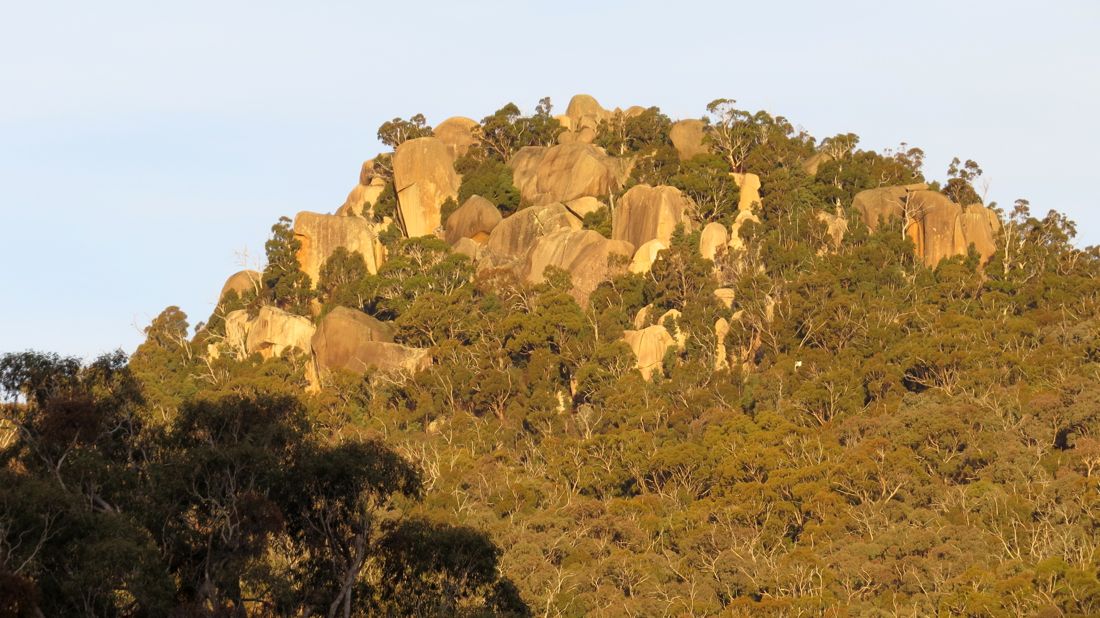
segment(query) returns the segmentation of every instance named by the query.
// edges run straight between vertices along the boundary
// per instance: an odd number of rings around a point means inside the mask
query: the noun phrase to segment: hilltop
[[[85,571],[118,574],[106,591],[70,578],[49,578],[49,543],[39,570],[4,573],[29,596],[77,588],[115,609],[121,590],[140,606],[261,615],[310,614],[623,616],[692,615],[1094,615],[1100,611],[1100,364],[1100,253],[1074,246],[1075,225],[1055,210],[1038,217],[1024,198],[1006,208],[983,200],[978,162],[958,157],[942,177],[928,176],[919,147],[864,151],[853,132],[816,139],[784,118],[718,98],[697,118],[671,120],[655,107],[606,108],[589,95],[576,95],[560,115],[546,98],[528,115],[511,103],[479,120],[454,116],[432,125],[420,114],[381,123],[377,134],[389,152],[367,154],[344,204],[279,218],[272,227],[265,268],[229,275],[212,316],[194,328],[175,306],[155,318],[134,356],[87,367],[60,358],[8,355],[1,367],[10,421],[21,431],[7,449],[11,485],[27,495],[52,487],[61,512],[90,517],[78,504],[101,500],[133,555],[170,576],[149,582],[86,558]],[[55,393],[89,403],[94,412],[69,412]],[[72,436],[57,428],[90,417]]]

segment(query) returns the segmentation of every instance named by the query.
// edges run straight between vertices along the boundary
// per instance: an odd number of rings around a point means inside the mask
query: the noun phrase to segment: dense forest
[[[421,115],[384,122],[377,136],[395,152],[371,159],[339,216],[371,230],[373,246],[337,246],[311,273],[302,256],[319,245],[287,217],[274,223],[262,274],[224,291],[212,316],[193,327],[179,307],[168,307],[146,329],[147,340],[130,356],[118,352],[87,363],[47,353],[13,352],[0,357],[0,616],[1024,616],[1100,616],[1100,252],[1074,245],[1075,225],[1056,211],[1038,215],[1023,198],[1008,208],[985,202],[979,163],[957,158],[941,178],[927,177],[920,149],[861,150],[855,133],[816,139],[780,116],[738,109],[734,100],[718,99],[687,126],[651,107],[607,111],[579,97],[561,117],[545,98],[529,116],[512,103],[466,128],[466,140],[444,139],[456,123],[432,128]],[[571,269],[553,260],[533,274],[492,254],[498,232],[451,238],[452,224],[473,200],[489,203],[498,228],[552,202],[529,196],[557,189],[522,177],[532,158],[569,146],[621,175],[583,197],[598,200],[560,235],[587,233],[600,251],[598,268]],[[447,143],[455,185],[421,235],[408,209],[400,159],[404,144]],[[624,218],[637,194],[669,186],[684,207],[648,263],[608,245],[632,233]],[[343,341],[330,330],[326,353],[315,342],[330,318],[369,322],[393,361],[325,369],[321,357]],[[971,212],[993,231],[988,247],[951,227],[952,251],[937,250],[931,209],[910,208],[909,194],[954,207],[961,227]],[[248,346],[234,330],[278,314],[315,333],[312,345]],[[878,216],[861,205],[885,189],[904,197]],[[636,333],[668,337],[647,364]],[[580,176],[580,163],[555,166],[567,182]],[[525,268],[538,258],[524,245]]]

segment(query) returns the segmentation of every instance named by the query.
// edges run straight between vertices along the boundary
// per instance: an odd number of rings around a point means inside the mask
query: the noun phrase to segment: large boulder
[[[662,240],[654,239],[644,243],[634,252],[629,269],[630,273],[641,274],[648,273],[659,257],[659,253],[667,249],[667,245]]]
[[[347,217],[306,212],[300,212],[295,218],[293,226],[294,235],[301,245],[297,255],[302,270],[309,275],[314,286],[318,284],[321,267],[337,248],[342,247],[351,252],[359,252],[363,257],[369,272],[376,273],[384,258],[384,247],[379,241],[377,231],[373,225],[365,219],[357,217]]]
[[[260,310],[256,318],[247,325],[246,350],[247,354],[257,353],[265,359],[281,356],[293,348],[308,355],[311,350],[311,340],[315,329],[309,318],[292,314],[271,306],[264,306]]]
[[[457,209],[448,216],[445,226],[445,232],[444,237],[447,243],[453,245],[463,238],[468,238],[483,244],[487,241],[492,230],[501,222],[502,218],[500,211],[492,202],[478,195],[474,195],[469,198]]]
[[[564,228],[538,238],[517,273],[520,278],[535,284],[544,282],[544,270],[550,265],[570,272],[572,286],[571,294],[582,306],[586,305],[589,297],[599,284],[610,279],[617,271],[608,263],[612,254],[629,258],[633,253],[633,248],[628,242],[610,240],[595,231]]]
[[[377,320],[360,311],[343,307],[338,307],[326,315],[321,321],[311,339],[311,344],[317,369],[321,371],[341,371],[362,372],[369,368],[377,368],[389,371],[400,371],[415,372],[430,366],[432,360],[427,350],[393,343],[393,329],[391,325]]]
[[[491,232],[485,246],[485,254],[480,263],[479,268],[511,268],[526,257],[527,252],[534,246],[538,238],[562,229],[581,229],[581,221],[561,204],[557,203],[525,208],[503,219]]]
[[[761,182],[758,176],[752,173],[730,173],[738,187],[740,195],[738,207],[739,211],[752,211],[757,209],[761,203],[761,198],[760,194]]]
[[[760,224],[760,220],[751,210],[740,210],[734,221],[731,225],[728,247],[731,251],[739,251],[745,248],[744,241],[741,236],[741,230],[744,225],[749,222]]]
[[[237,358],[242,359],[247,356],[247,338],[252,322],[247,310],[240,309],[230,312],[225,315],[224,320],[225,335],[224,342],[229,349]]]
[[[996,250],[996,235],[1000,228],[1000,221],[994,212],[980,204],[974,204],[963,208],[941,193],[929,190],[923,183],[903,186],[885,187],[862,191],[853,198],[853,205],[871,230],[875,230],[882,222],[892,217],[908,219],[906,234],[914,241],[916,255],[927,265],[934,268],[942,259],[967,254],[970,243],[974,245],[984,263]]]
[[[655,187],[645,184],[641,184],[633,187],[622,196],[614,212],[612,238],[616,240],[624,240],[639,248],[650,240],[660,240],[667,246],[677,225],[682,224],[690,228],[689,214],[694,206],[691,199],[673,187],[664,185]]]
[[[259,292],[262,273],[254,270],[242,270],[230,276],[226,281],[219,294],[219,302],[228,293],[231,291],[235,292],[238,296],[242,296],[250,292]]]
[[[589,144],[572,143],[546,147],[523,147],[508,162],[513,171],[513,182],[520,192],[521,198],[525,203],[536,205],[558,202],[566,202],[583,197],[604,197],[618,190],[629,175],[633,159],[620,159],[609,156],[603,149]]]
[[[928,189],[926,184],[912,184],[908,185],[883,187],[861,191],[853,197],[853,206],[859,213],[864,223],[873,231],[877,230],[878,226],[892,217],[901,218],[910,193]]]
[[[565,115],[569,120],[568,130],[576,132],[586,128],[591,129],[594,133],[601,121],[608,119],[612,113],[604,108],[593,96],[585,94],[578,94],[571,99],[567,107]]]
[[[832,249],[838,249],[841,245],[844,237],[848,230],[848,220],[839,214],[834,214],[823,211],[818,211],[815,216],[818,220],[826,225],[826,233],[829,238],[830,245]]]
[[[815,176],[820,166],[835,159],[833,155],[827,152],[819,151],[810,156],[801,163],[801,169],[807,174],[811,176]]]
[[[660,370],[664,358],[668,350],[677,346],[677,342],[663,325],[654,325],[640,330],[624,330],[623,339],[630,347],[636,358],[636,365],[644,379],[649,380],[654,372]]]
[[[959,218],[958,230],[961,235],[961,246],[955,248],[961,253],[966,253],[969,249],[969,245],[973,244],[981,257],[982,265],[996,252],[996,236],[1000,228],[1000,222],[995,212],[981,204],[973,204],[965,207]]]
[[[714,328],[716,341],[714,370],[723,370],[729,368],[729,354],[725,342],[730,330],[730,323],[724,318],[717,318]]]
[[[336,214],[343,216],[362,216],[372,208],[385,188],[386,181],[378,172],[375,165],[375,159],[371,159],[364,162],[361,167],[359,181],[357,185],[350,191],[344,203],[336,210]]]
[[[669,136],[681,160],[688,160],[697,155],[709,152],[709,147],[704,143],[706,122],[696,119],[679,120],[671,125]]]
[[[564,205],[575,215],[582,220],[588,214],[596,212],[607,207],[604,203],[595,198],[590,196],[586,196],[565,203]]]
[[[724,251],[729,241],[729,234],[725,226],[716,222],[711,222],[704,227],[700,235],[700,253],[703,258],[709,260],[714,260],[720,251]]]
[[[935,267],[941,260],[962,253],[957,249],[961,243],[956,234],[958,221],[962,211],[960,206],[941,193],[927,190],[913,192],[910,197],[909,206],[915,214],[916,222],[910,230],[910,235],[914,238],[918,255],[929,267]]]
[[[441,206],[448,199],[456,199],[461,179],[453,167],[453,160],[446,144],[437,137],[426,137],[408,140],[398,146],[393,157],[393,168],[394,182],[399,204],[398,219],[407,237],[434,235],[441,225]]]
[[[478,143],[475,133],[478,123],[472,119],[464,117],[453,117],[445,120],[433,129],[433,135],[444,143],[452,157],[456,159],[466,154],[470,148]]]

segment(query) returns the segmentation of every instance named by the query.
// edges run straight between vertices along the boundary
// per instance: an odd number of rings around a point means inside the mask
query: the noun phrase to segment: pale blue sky
[[[1100,4],[1096,2],[936,1],[571,2],[192,2],[4,0],[0,5],[0,208],[4,229],[0,257],[6,273],[0,305],[0,351],[34,348],[87,356],[119,347],[131,351],[142,338],[138,330],[167,305],[179,304],[195,322],[207,318],[224,277],[240,268],[237,253],[245,248],[257,261],[272,222],[301,210],[332,211],[355,183],[360,162],[379,151],[374,131],[386,119],[423,112],[433,124],[453,114],[481,118],[510,100],[529,110],[545,94],[561,109],[576,92],[593,93],[605,106],[656,105],[673,117],[698,117],[709,100],[734,97],[745,107],[782,114],[820,138],[847,130],[863,136],[862,146],[880,148],[904,141],[926,149],[926,175],[938,179],[954,154],[979,160],[990,183],[988,197],[1004,205],[1025,196],[1039,212],[1055,207],[1079,222],[1081,244],[1100,244],[1095,177],[1100,141]]]

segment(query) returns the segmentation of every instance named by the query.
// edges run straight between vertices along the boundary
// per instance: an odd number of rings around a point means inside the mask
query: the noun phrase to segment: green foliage
[[[612,222],[610,209],[606,208],[600,208],[592,212],[586,213],[582,221],[584,228],[596,231],[609,239],[612,235]]]
[[[611,117],[600,122],[597,132],[595,144],[604,148],[610,153],[621,156],[631,153],[648,153],[658,148],[672,146],[669,137],[672,121],[656,107],[651,107],[636,115],[628,116],[622,111],[614,113]]]
[[[952,161],[947,172],[948,176],[947,183],[942,192],[953,201],[961,205],[979,204],[983,201],[974,188],[973,183],[983,174],[982,170],[976,162],[968,159],[963,163],[956,156]]]
[[[506,163],[516,151],[525,146],[550,146],[555,144],[558,136],[563,130],[559,123],[551,114],[551,103],[548,97],[540,100],[534,115],[524,117],[515,103],[509,103],[493,114],[482,119],[478,133],[481,156],[492,158]]]
[[[514,186],[512,172],[503,161],[493,158],[481,158],[471,155],[467,155],[456,160],[455,168],[462,177],[462,181],[458,191],[458,203],[462,204],[473,195],[478,195],[495,204],[506,217],[519,209],[520,203],[519,190]]]
[[[676,187],[693,199],[697,207],[696,217],[706,222],[717,221],[727,225],[736,217],[740,195],[739,188],[730,174],[730,169],[724,160],[716,155],[701,154],[681,164],[678,172],[668,179],[668,183]]]
[[[402,143],[408,140],[424,137],[429,137],[433,135],[432,128],[428,126],[424,115],[418,113],[405,120],[398,117],[384,123],[378,128],[377,137],[379,141],[388,146],[395,149]]]
[[[272,237],[264,244],[268,262],[262,274],[263,294],[265,301],[291,313],[302,315],[309,315],[309,303],[313,296],[312,283],[309,276],[300,270],[297,254],[301,247],[300,241],[295,239],[290,218],[280,217],[279,221],[272,227]]]
[[[155,319],[129,365],[118,355],[92,363],[33,353],[0,356],[0,386],[5,396],[0,434],[0,610],[35,614],[488,615],[685,615],[895,615],[1097,615],[1100,611],[1096,535],[1100,512],[1100,253],[1074,246],[1075,224],[1057,212],[1037,216],[1023,199],[1006,215],[995,254],[983,265],[974,251],[927,268],[896,229],[869,230],[849,208],[856,191],[923,180],[921,150],[861,151],[854,133],[815,142],[778,116],[740,111],[722,100],[712,108],[712,155],[680,163],[658,111],[635,123],[616,117],[598,135],[611,152],[635,158],[633,181],[674,182],[707,209],[674,234],[650,272],[613,275],[580,306],[572,296],[569,273],[550,267],[538,286],[516,281],[511,272],[481,272],[435,238],[403,239],[392,229],[381,235],[389,255],[379,274],[368,274],[359,255],[337,251],[323,267],[318,287],[326,308],[346,303],[395,322],[397,342],[430,349],[433,366],[410,376],[372,371],[334,376],[321,392],[305,395],[305,358],[203,358],[200,335],[188,343],[186,316],[172,306]],[[704,261],[697,245],[703,219],[729,222],[738,200],[726,182],[731,169],[760,175],[763,198],[757,222],[740,226],[745,249]],[[662,324],[684,344],[671,346],[649,382],[622,336],[645,307],[644,328],[676,309]],[[506,154],[481,149],[459,163],[470,181],[507,190]],[[852,224],[840,247],[827,246],[820,211],[846,215]],[[946,189],[971,187],[978,168],[957,163]],[[813,151],[830,155],[811,178],[800,165]],[[505,135],[522,122],[518,112],[496,119]],[[254,300],[226,297],[218,311],[250,307]],[[526,128],[504,150],[539,143]],[[607,217],[595,212],[584,225],[607,233]],[[292,235],[278,247],[293,255]]]

